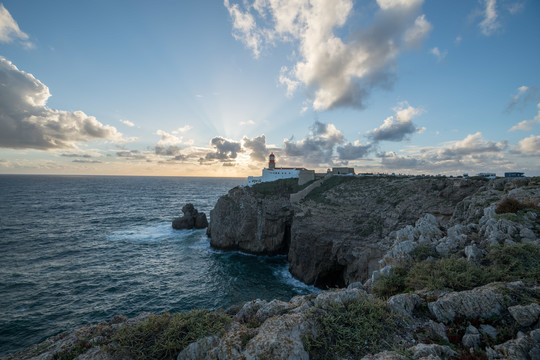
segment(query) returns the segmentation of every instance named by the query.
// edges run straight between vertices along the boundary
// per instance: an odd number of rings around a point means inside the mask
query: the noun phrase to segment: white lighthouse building
[[[272,152],[269,156],[269,161],[268,168],[264,168],[262,171],[262,176],[258,177],[248,176],[248,186],[252,186],[259,183],[273,181],[281,179],[294,178],[298,178],[301,171],[306,170],[305,168],[275,168],[275,156]]]

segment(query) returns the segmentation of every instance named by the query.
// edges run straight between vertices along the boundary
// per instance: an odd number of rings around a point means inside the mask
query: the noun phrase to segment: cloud
[[[135,125],[134,123],[128,120],[126,120],[120,119],[119,121],[124,124],[130,127],[134,127]]]
[[[479,24],[480,30],[485,36],[489,36],[496,32],[501,26],[498,20],[498,16],[496,4],[496,0],[483,0],[485,7],[483,11],[483,20]]]
[[[512,98],[505,110],[505,112],[510,112],[519,106],[521,108],[528,104],[529,102],[534,101],[540,101],[540,94],[539,89],[533,86],[527,86],[523,85],[518,88],[516,94]]]
[[[399,107],[395,108],[395,115],[386,118],[381,126],[372,130],[367,133],[367,136],[375,142],[382,141],[402,141],[415,132],[420,132],[424,130],[418,128],[413,124],[412,119],[423,112],[423,110],[419,108],[415,108],[403,102]]]
[[[229,161],[237,158],[238,153],[242,151],[241,143],[232,140],[226,139],[220,136],[217,136],[211,139],[210,144],[216,151],[205,154],[205,160],[210,160]]]
[[[521,130],[526,130],[524,131],[532,130],[533,126],[540,123],[540,103],[537,104],[538,111],[537,115],[531,120],[526,120],[522,121],[508,130],[510,132]]]
[[[251,49],[256,58],[260,55],[262,47],[266,44],[274,44],[278,41],[292,42],[296,47],[297,60],[293,67],[282,66],[279,76],[279,82],[287,88],[287,95],[291,96],[300,86],[304,87],[314,109],[323,110],[339,107],[349,107],[364,108],[367,96],[374,87],[389,88],[396,78],[393,72],[396,58],[401,52],[418,46],[433,27],[420,12],[423,0],[395,1],[381,0],[377,1],[379,8],[371,25],[367,27],[358,27],[342,37],[336,35],[335,29],[349,29],[348,22],[353,6],[352,0],[291,1],[277,0],[257,0],[252,3],[243,2],[243,7],[225,0],[224,3],[233,21],[233,35]]]
[[[28,48],[32,48],[34,45],[29,41],[29,37],[25,32],[21,31],[17,23],[13,18],[7,9],[0,2],[0,43],[10,43],[17,39],[22,43],[24,47]]]
[[[500,166],[512,164],[504,157],[503,152],[509,147],[506,141],[497,142],[484,140],[481,133],[477,133],[468,135],[465,139],[451,142],[439,147],[431,147],[414,149],[410,155],[401,155],[394,152],[380,153],[378,155],[381,159],[381,165],[388,169],[399,170],[441,171],[445,172],[453,170],[462,171],[467,170],[478,171],[494,166]]]
[[[89,160],[79,159],[75,159],[71,162],[78,163],[82,163],[91,164],[102,163],[101,161],[95,160]]]
[[[519,141],[517,146],[516,149],[517,152],[527,155],[540,155],[540,136],[532,135]]]
[[[156,133],[161,136],[161,138],[156,145],[154,150],[156,155],[171,156],[178,155],[180,151],[184,148],[184,145],[190,145],[194,142],[192,140],[184,141],[183,137],[174,135],[175,134],[183,133],[192,128],[188,124],[186,127],[180,128],[176,130],[171,133],[161,130],[157,130]]]
[[[138,150],[125,150],[116,152],[116,157],[126,158],[132,160],[137,160],[146,159],[146,157],[143,153]]]
[[[430,52],[432,54],[436,57],[438,62],[441,62],[446,56],[448,52],[449,51],[445,50],[441,52],[438,48],[439,47],[435,47],[431,49]]]
[[[524,8],[525,4],[520,2],[516,2],[516,3],[510,5],[508,9],[508,10],[510,13],[510,14],[514,15],[521,12]]]
[[[309,134],[302,140],[295,142],[291,139],[284,139],[284,149],[286,156],[291,157],[301,158],[303,162],[310,165],[333,164],[333,159],[332,161],[334,147],[345,142],[343,135],[333,124],[326,124],[316,121],[312,126]]]
[[[243,121],[239,122],[239,125],[243,126],[248,125],[254,125],[256,124],[255,121],[251,120],[246,120],[248,121]]]
[[[67,153],[63,153],[59,156],[66,157],[77,157],[90,158],[93,157],[89,154],[85,154]]]
[[[75,142],[86,142],[99,139],[103,139],[118,142],[125,142],[131,139],[123,139],[121,134],[114,127],[100,123],[95,117],[86,115],[83,111],[70,112],[48,108],[46,104],[51,95],[48,88],[32,75],[20,70],[9,61],[0,56],[0,147],[22,149],[28,148],[43,150],[67,148],[76,148]]]
[[[266,145],[266,141],[265,134],[257,137],[250,139],[246,137],[243,138],[243,147],[246,149],[251,150],[250,156],[251,160],[265,162],[268,155],[268,149]]]
[[[372,144],[368,144],[364,145],[357,141],[354,144],[348,143],[343,146],[338,146],[336,149],[339,155],[339,160],[355,160],[363,158],[367,156],[373,149]]]

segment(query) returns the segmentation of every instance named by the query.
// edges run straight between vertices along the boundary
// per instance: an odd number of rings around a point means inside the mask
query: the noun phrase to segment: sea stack
[[[200,229],[208,227],[208,223],[207,218],[205,213],[200,213],[195,209],[193,204],[189,203],[184,205],[182,209],[184,216],[175,219],[172,223],[172,227],[177,230],[186,229]]]

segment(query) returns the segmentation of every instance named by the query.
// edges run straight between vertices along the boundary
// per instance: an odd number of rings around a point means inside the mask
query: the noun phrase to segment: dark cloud
[[[265,162],[268,155],[268,149],[266,143],[265,134],[257,137],[250,139],[246,137],[243,138],[243,148],[251,150],[250,156],[251,160]]]
[[[71,112],[46,108],[46,102],[50,96],[49,89],[32,75],[20,70],[9,61],[0,56],[0,147],[22,149],[28,148],[43,150],[76,147],[74,143],[91,141],[97,139],[105,139],[117,141],[122,141],[122,136],[114,127],[101,124],[95,117],[89,116],[81,111]]]
[[[332,124],[325,124],[317,121],[312,125],[310,134],[300,141],[294,142],[293,139],[285,139],[284,146],[285,155],[289,157],[298,157],[302,159],[303,163],[311,165],[328,164],[333,164],[333,150],[336,145],[343,144],[345,140],[341,132]]]
[[[381,126],[367,133],[367,135],[370,139],[376,142],[381,141],[402,141],[408,138],[408,136],[420,130],[412,123],[412,118],[422,113],[421,109],[410,106],[405,107],[403,105],[402,107],[395,109],[396,114],[385,119]]]
[[[71,162],[78,163],[88,163],[86,164],[95,163],[102,163],[101,161],[95,160],[89,160],[79,159],[75,159]]]
[[[121,158],[125,158],[135,160],[146,159],[146,156],[143,154],[138,150],[130,150],[128,151],[120,151],[116,152],[116,156]]]
[[[223,138],[223,137],[218,136],[211,139],[210,145],[215,148],[215,152],[207,153],[205,156],[205,160],[214,160],[225,161],[233,159],[236,159],[238,153],[242,151],[241,143]]]
[[[533,102],[540,101],[540,90],[533,86],[527,87],[529,86],[522,86],[517,89],[517,92],[512,98],[505,110],[507,113],[512,111],[517,108],[521,108],[525,107],[528,103]]]
[[[155,154],[157,155],[170,156],[174,156],[178,154],[181,150],[181,148],[175,145],[162,145],[158,144],[155,148]]]
[[[355,160],[363,158],[369,154],[373,149],[372,144],[363,145],[361,144],[354,144],[348,143],[343,146],[338,146],[336,149],[339,155],[339,160]]]
[[[91,158],[92,156],[88,154],[84,154],[68,153],[62,153],[61,156],[64,157],[74,157]]]

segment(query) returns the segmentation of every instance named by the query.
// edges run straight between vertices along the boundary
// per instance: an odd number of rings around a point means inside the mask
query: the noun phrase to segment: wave
[[[177,230],[173,229],[170,222],[162,222],[157,224],[141,225],[136,225],[127,229],[123,229],[114,231],[106,236],[107,239],[113,241],[121,241],[141,243],[148,243],[168,241],[174,241],[183,240],[191,236],[194,233],[201,230]]]

